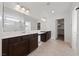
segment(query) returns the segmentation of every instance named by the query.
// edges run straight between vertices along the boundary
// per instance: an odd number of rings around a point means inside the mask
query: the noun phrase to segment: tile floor
[[[38,48],[28,55],[29,56],[78,56],[79,54],[79,53],[73,50],[68,44],[63,41],[59,40],[55,40],[51,39],[46,42],[41,44]]]

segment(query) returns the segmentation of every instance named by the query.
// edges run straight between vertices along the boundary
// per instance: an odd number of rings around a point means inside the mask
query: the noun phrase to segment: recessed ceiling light
[[[52,10],[52,13],[54,13],[54,10]]]
[[[18,3],[15,8],[16,11],[23,13],[27,15],[31,14],[30,13],[30,9],[28,8],[24,8],[24,7],[19,5]]]

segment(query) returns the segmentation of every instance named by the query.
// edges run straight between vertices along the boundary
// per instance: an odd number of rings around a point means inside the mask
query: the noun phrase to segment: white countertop
[[[1,33],[0,35],[0,39],[2,39],[14,37],[25,35],[27,35],[36,33],[38,32],[4,32],[6,33]]]
[[[0,39],[2,39],[14,37],[25,35],[33,34],[36,33],[41,34],[46,32],[41,32],[37,30],[38,31],[34,31],[22,32],[17,31],[19,32],[6,32],[0,33]]]

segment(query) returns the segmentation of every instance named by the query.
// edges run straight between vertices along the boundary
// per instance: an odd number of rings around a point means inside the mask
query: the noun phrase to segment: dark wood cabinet
[[[33,34],[32,33],[31,38],[29,41],[29,48],[30,52],[31,52],[37,48],[38,46],[38,39],[37,41],[38,37],[38,34]]]
[[[22,37],[22,40],[26,41],[25,42],[25,46],[26,50],[25,51],[25,55],[28,55],[29,53],[29,40],[31,39],[30,35],[26,35]]]
[[[9,46],[9,55],[14,56],[19,56],[27,54],[26,53],[26,41],[21,41],[23,42],[18,42]]]
[[[44,42],[45,42],[51,38],[51,31],[48,31],[42,34],[41,35],[41,41]]]
[[[42,33],[44,34],[41,34],[41,40],[42,42],[46,42],[46,33]]]
[[[11,39],[9,39],[9,55],[13,56],[17,56],[26,55],[29,53],[28,50],[28,36],[18,36],[20,37],[15,37]]]
[[[5,56],[20,56],[27,55],[38,47],[38,34],[31,34],[29,35],[25,35],[11,38],[3,39],[2,42],[2,55]]]

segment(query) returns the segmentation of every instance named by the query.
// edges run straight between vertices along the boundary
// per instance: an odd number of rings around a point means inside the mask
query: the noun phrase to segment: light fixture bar
[[[19,3],[17,3],[15,10],[19,12],[23,13],[27,15],[29,15],[30,11],[30,9],[28,8],[24,8],[22,5],[21,7]]]

